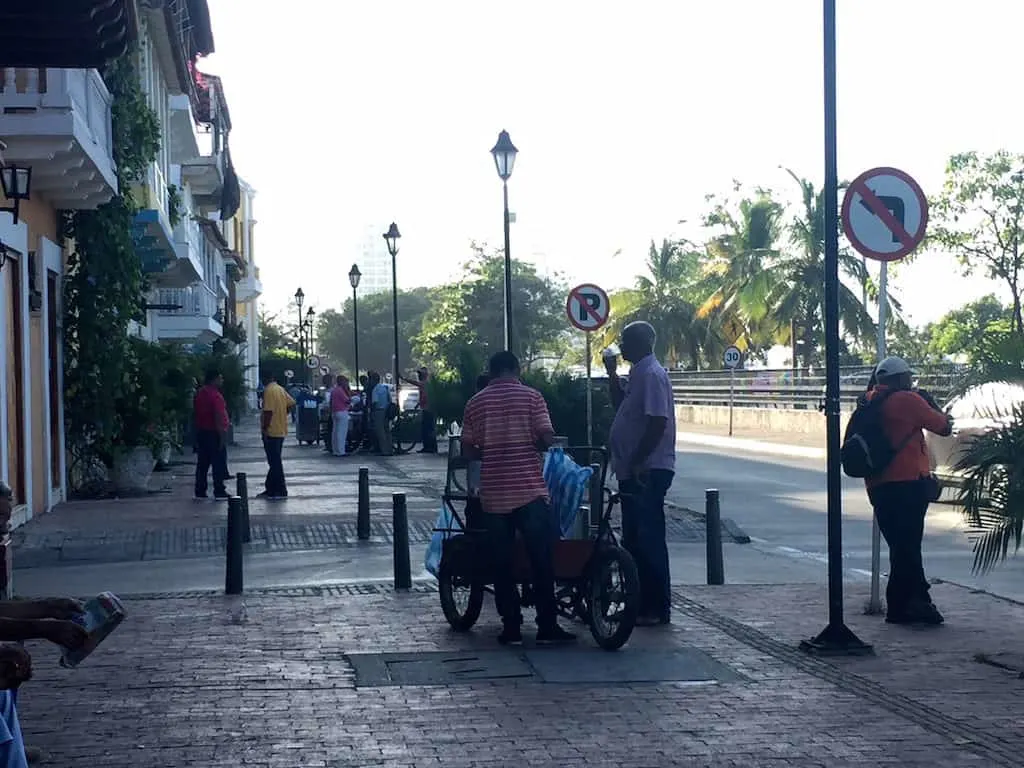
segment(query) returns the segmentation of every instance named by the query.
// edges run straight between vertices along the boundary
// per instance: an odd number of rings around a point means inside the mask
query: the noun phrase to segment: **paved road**
[[[705,488],[719,488],[723,516],[732,518],[755,540],[753,546],[768,554],[804,561],[824,579],[826,556],[826,477],[824,460],[755,453],[718,445],[679,444],[677,477],[669,499],[695,509],[703,509]],[[932,505],[926,527],[925,562],[928,575],[983,589],[1024,601],[1024,557],[1013,558],[984,577],[971,574],[973,554],[956,507],[949,504]],[[871,511],[861,482],[844,477],[843,512],[844,560],[848,578],[869,578],[871,563]],[[882,542],[883,573],[887,566],[887,550]]]

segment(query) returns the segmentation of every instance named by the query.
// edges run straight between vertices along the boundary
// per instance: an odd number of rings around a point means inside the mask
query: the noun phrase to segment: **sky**
[[[256,188],[256,252],[267,310],[283,310],[298,285],[318,310],[340,306],[349,293],[347,271],[359,257],[366,227],[397,222],[403,235],[398,260],[399,288],[436,284],[456,277],[473,241],[502,244],[502,190],[489,151],[504,128],[520,151],[509,185],[512,255],[574,282],[594,282],[610,290],[633,283],[652,239],[694,234],[708,193],[728,193],[733,179],[774,189],[791,200],[796,188],[781,166],[819,183],[823,177],[822,20],[820,0],[631,1],[521,0],[513,5],[485,0],[342,2],[335,0],[210,0],[216,50],[199,68],[222,76],[232,119],[231,152],[237,171]],[[948,155],[962,151],[1018,150],[1024,107],[1016,95],[1024,4],[1008,0],[838,0],[838,135],[840,179],[877,166],[896,166],[916,178],[929,196],[939,192]],[[923,252],[898,267],[890,284],[913,324],[933,321],[950,309],[994,290],[985,279],[964,279],[950,256]]]

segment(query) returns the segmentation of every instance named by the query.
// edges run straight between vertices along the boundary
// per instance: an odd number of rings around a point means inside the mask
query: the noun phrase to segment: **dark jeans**
[[[886,590],[887,612],[898,614],[917,602],[930,603],[930,587],[924,573],[922,551],[922,543],[925,518],[929,501],[930,489],[928,480],[886,483],[871,489],[868,493],[881,532],[889,548],[890,556],[890,571]]]
[[[436,434],[436,415],[428,410],[421,411],[421,437],[422,449],[424,453],[437,453],[438,449]]]
[[[215,495],[226,495],[226,489],[224,484],[228,473],[226,464],[227,456],[226,447],[222,441],[220,433],[213,430],[197,430],[195,436],[195,442],[197,457],[195,480],[195,496],[203,496],[207,494],[207,474],[212,469],[214,491]]]
[[[264,436],[263,443],[268,465],[268,472],[266,477],[265,486],[266,493],[271,496],[287,496],[287,490],[282,459],[282,454],[284,438],[279,438]]]
[[[555,538],[555,528],[548,503],[540,497],[508,514],[483,514],[490,546],[496,608],[506,626],[519,627],[522,622],[521,606],[514,573],[515,534],[517,530],[521,533],[530,562],[532,586],[537,614],[536,623],[542,630],[555,626],[557,617],[554,590],[553,546]]]
[[[622,505],[622,543],[636,561],[640,583],[640,615],[666,618],[671,614],[670,570],[666,539],[666,525],[664,505],[666,494],[672,483],[674,472],[667,470],[651,470],[644,478],[642,482],[632,478],[620,482]]]

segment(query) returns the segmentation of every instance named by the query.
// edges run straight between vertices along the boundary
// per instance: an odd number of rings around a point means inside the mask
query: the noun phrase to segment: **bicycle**
[[[392,439],[394,447],[394,453],[401,455],[407,454],[419,444],[422,434],[422,411],[418,407],[400,412],[392,424]]]

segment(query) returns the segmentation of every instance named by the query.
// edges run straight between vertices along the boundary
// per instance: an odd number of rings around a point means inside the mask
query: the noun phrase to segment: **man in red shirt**
[[[196,395],[194,402],[195,435],[197,458],[195,482],[195,499],[207,499],[207,475],[212,466],[214,492],[214,499],[229,499],[224,483],[228,475],[226,463],[226,449],[229,420],[225,401],[220,389],[223,383],[223,377],[217,369],[209,369],[205,376],[205,382]]]
[[[519,379],[519,362],[511,352],[503,351],[490,358],[490,384],[470,399],[465,410],[461,440],[464,456],[481,461],[480,498],[491,543],[496,607],[505,626],[497,641],[502,644],[521,644],[522,613],[513,573],[513,559],[516,530],[521,533],[530,562],[538,624],[537,643],[542,644],[573,642],[577,637],[558,626],[554,586],[553,549],[557,526],[550,509],[540,453],[553,445],[554,433],[546,403],[538,391],[522,384]]]

